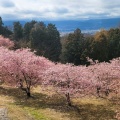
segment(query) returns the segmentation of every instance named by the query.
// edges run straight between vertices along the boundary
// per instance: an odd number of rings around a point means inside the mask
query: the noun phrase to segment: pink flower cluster
[[[8,38],[4,38],[4,37],[0,35],[0,48],[1,46],[5,47],[10,48],[14,46],[14,42],[13,42]]]

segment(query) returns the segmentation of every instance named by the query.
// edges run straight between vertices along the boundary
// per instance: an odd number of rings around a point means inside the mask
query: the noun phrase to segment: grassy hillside
[[[40,88],[40,87],[33,89],[33,93],[34,98],[26,99],[26,96],[24,92],[15,88],[11,88],[6,86],[0,86],[0,106],[3,106],[7,108],[8,110],[8,115],[10,119],[11,120],[117,120],[113,117],[115,117],[115,110],[120,107],[120,106],[118,106],[112,101],[107,100],[107,99],[91,97],[82,98],[76,99],[72,99],[73,104],[74,106],[73,107],[69,107],[66,105],[66,101],[64,97],[60,95],[53,92],[51,88],[47,90],[42,91]]]

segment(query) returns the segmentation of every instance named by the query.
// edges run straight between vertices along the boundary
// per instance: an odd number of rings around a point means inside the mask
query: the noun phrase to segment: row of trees
[[[94,35],[86,35],[82,33],[80,29],[76,29],[74,32],[62,37],[60,43],[60,37],[59,33],[56,28],[55,25],[51,24],[48,24],[47,26],[42,22],[30,21],[32,22],[27,22],[22,28],[22,26],[19,22],[15,22],[14,25],[14,30],[13,39],[18,42],[18,46],[23,47],[27,47],[25,46],[32,48],[32,49],[37,51],[37,55],[42,55],[53,61],[60,61],[64,63],[73,63],[76,65],[85,64],[89,64],[87,61],[86,57],[89,57],[93,59],[94,60],[99,60],[99,62],[108,61],[114,58],[116,58],[120,56],[120,29],[118,28],[107,30],[102,30]],[[62,46],[62,50],[61,48]]]
[[[107,30],[102,30],[98,32],[94,35],[86,35],[82,33],[80,29],[76,29],[74,32],[64,36],[61,39],[61,43],[60,41],[60,37],[59,33],[56,28],[55,25],[51,24],[48,24],[47,26],[42,22],[31,21],[26,23],[22,29],[22,25],[18,22],[14,23],[14,40],[17,40],[20,46],[22,47],[26,47],[27,46],[37,51],[37,55],[42,55],[53,61],[60,61],[64,63],[73,63],[76,65],[85,64],[89,64],[87,61],[86,57],[89,57],[93,59],[94,60],[99,60],[99,62],[108,61],[114,58],[116,58],[120,56],[120,29],[118,28]],[[22,46],[21,45],[22,42]],[[62,50],[61,48],[62,46]]]
[[[101,96],[101,92],[102,90],[107,97],[111,91],[115,92],[116,94],[120,94],[120,80],[119,82],[120,76],[119,74],[120,70],[120,58],[114,59],[109,62],[111,63],[105,63],[107,62],[100,63],[96,61],[95,62],[88,58],[88,61],[92,64],[88,67],[84,66],[75,66],[72,64],[63,64],[59,63],[55,64],[55,63],[50,61],[43,57],[37,56],[32,52],[28,49],[27,49],[10,50],[4,47],[0,47],[0,52],[1,50],[0,57],[0,78],[5,84],[13,86],[13,85],[19,87],[20,89],[25,91],[28,97],[31,97],[31,87],[34,86],[39,85],[43,85],[47,87],[52,85],[59,93],[63,93],[66,97],[67,102],[70,107],[71,105],[71,96],[78,97],[86,95],[96,95]],[[6,47],[9,47],[11,45],[6,44]],[[11,44],[9,40],[7,42]]]
[[[66,36],[65,35],[62,39],[62,51],[61,58],[62,62],[66,63],[67,62],[74,63],[75,65],[86,64],[90,64],[87,61],[86,57],[89,57],[93,59],[94,60],[99,60],[99,62],[108,61],[114,58],[120,57],[120,30],[119,28],[115,28],[115,29],[106,30],[102,30],[94,35],[86,35],[82,34],[80,29],[77,29],[73,32],[75,33],[71,33]]]
[[[118,28],[107,30],[102,30],[93,35],[88,35],[81,33],[81,29],[76,29],[74,32],[64,36],[60,38],[60,36],[59,32],[55,26],[56,25],[50,24],[46,25],[42,22],[40,22],[34,21],[26,22],[24,26],[18,22],[14,22],[13,27],[13,33],[12,35],[12,31],[10,35],[10,30],[3,26],[2,18],[0,18],[0,34],[1,34],[5,36],[9,36],[15,43],[14,49],[29,47],[30,49],[35,50],[37,55],[41,55],[47,58],[52,61],[57,62],[68,63],[72,63],[76,65],[89,64],[89,63],[86,58],[89,57],[93,59],[94,60],[98,60],[99,62],[108,61],[114,58],[120,57],[120,29]],[[4,34],[4,29],[8,30],[8,33],[7,30]]]
[[[12,33],[12,31],[7,28],[9,27],[5,26],[4,26],[1,16],[0,19],[0,35],[4,35],[5,37],[9,37]]]
[[[49,24],[46,26],[43,22],[31,21],[32,22],[27,22],[24,26],[23,28],[21,24],[19,23],[21,22],[14,22],[13,35],[13,39],[17,44],[19,49],[19,47],[29,47],[34,50],[36,50],[36,54],[39,55],[41,55],[47,58],[48,58],[53,61],[59,61],[59,57],[61,52],[61,48],[60,37],[59,33],[57,29],[54,24]]]
[[[51,24],[45,25],[44,22],[38,22],[33,20],[29,22],[26,22],[24,26],[18,21],[13,23],[13,29],[11,31],[6,27],[4,25],[2,21],[2,19],[0,16],[0,35],[11,38],[15,43],[14,49],[16,49],[28,47],[32,49],[33,50],[35,50],[37,55],[41,55],[53,61],[59,61],[59,58],[61,51],[60,35],[57,29],[54,24]]]

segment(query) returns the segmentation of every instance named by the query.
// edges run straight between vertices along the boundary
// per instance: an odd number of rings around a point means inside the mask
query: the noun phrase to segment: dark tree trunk
[[[70,98],[70,94],[68,92],[66,95],[66,98],[68,106],[72,106]]]
[[[27,97],[30,98],[31,96],[30,88],[25,88],[22,86],[20,86],[20,89],[26,92]]]
[[[110,91],[111,90],[107,89],[105,91],[105,95],[108,96]]]
[[[97,87],[97,94],[100,98],[100,93],[101,87]]]
[[[27,97],[30,98],[31,97],[31,93],[29,92],[27,92]]]
[[[30,88],[26,88],[26,93],[28,98],[32,97],[31,96]]]

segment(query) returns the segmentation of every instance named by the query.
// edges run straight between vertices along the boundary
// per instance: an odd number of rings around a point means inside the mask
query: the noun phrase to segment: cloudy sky
[[[0,16],[1,16],[3,20],[25,19],[29,19],[46,20],[73,20],[86,19],[111,18],[115,18],[120,17],[120,0],[0,0]]]

